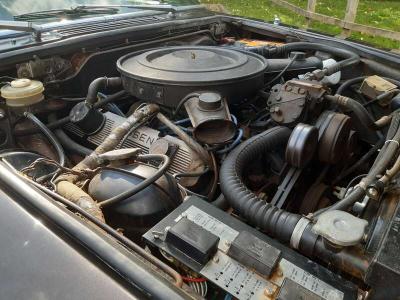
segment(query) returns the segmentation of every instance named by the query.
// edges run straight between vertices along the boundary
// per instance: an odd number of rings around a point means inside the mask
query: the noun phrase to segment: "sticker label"
[[[232,295],[236,298],[241,300],[260,299],[265,299],[264,292],[267,288],[272,294],[277,288],[275,285],[263,278],[255,272],[251,271],[221,251],[218,251],[214,258],[208,262],[206,266],[201,270],[201,274]]]

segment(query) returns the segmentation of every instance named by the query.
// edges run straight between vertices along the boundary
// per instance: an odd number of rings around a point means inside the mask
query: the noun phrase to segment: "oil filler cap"
[[[335,245],[346,247],[347,246],[352,246],[358,244],[362,239],[364,235],[365,229],[368,224],[366,220],[358,218],[350,214],[350,213],[338,210],[333,210],[324,212],[319,216],[316,224],[312,228],[314,232],[320,235],[328,241]]]
[[[201,93],[199,96],[199,107],[204,110],[211,111],[217,110],[220,108],[222,104],[222,100],[220,94],[211,92],[204,92],[206,93]]]

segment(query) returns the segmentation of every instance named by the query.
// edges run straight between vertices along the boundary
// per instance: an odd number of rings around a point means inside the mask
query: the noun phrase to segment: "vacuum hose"
[[[359,63],[360,59],[359,55],[353,52],[349,51],[345,49],[334,47],[322,44],[302,42],[295,42],[273,48],[266,48],[266,47],[262,50],[262,54],[268,57],[272,55],[277,55],[282,56],[287,54],[293,51],[305,51],[309,50],[320,51],[325,52],[344,59],[322,70],[322,77],[331,75],[341,70],[346,67]]]

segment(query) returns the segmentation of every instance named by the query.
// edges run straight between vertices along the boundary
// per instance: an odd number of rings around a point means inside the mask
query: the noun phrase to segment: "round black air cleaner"
[[[162,48],[128,54],[120,58],[117,63],[117,68],[121,74],[124,86],[128,92],[142,100],[159,103],[168,106],[175,106],[183,97],[192,92],[208,90],[218,92],[230,102],[254,96],[263,85],[263,77],[267,64],[265,59],[261,56],[256,54],[220,47],[192,46],[179,46]]]

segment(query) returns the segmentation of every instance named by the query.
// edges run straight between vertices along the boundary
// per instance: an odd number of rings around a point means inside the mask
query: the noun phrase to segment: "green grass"
[[[298,15],[278,6],[267,0],[263,1],[253,0],[202,0],[203,3],[222,3],[231,14],[260,19],[268,21],[272,21],[275,15],[279,16],[283,23],[295,26],[301,28],[305,28],[306,21],[304,17]],[[394,0],[360,0],[356,19],[356,23],[397,31],[400,31],[400,1]],[[344,17],[346,8],[347,0],[317,0],[316,12],[342,19]],[[352,32],[350,39],[356,40],[373,45],[373,46],[388,49],[400,49],[400,41],[396,41],[384,38],[371,36],[355,32]],[[309,29],[332,35],[338,35],[342,31],[339,27],[312,21]],[[305,9],[307,5],[307,0],[287,0],[290,2]]]

